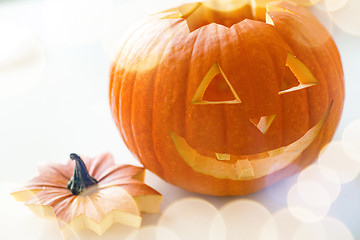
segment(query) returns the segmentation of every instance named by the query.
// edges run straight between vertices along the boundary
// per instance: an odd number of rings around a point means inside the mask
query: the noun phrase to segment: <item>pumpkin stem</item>
[[[99,182],[96,179],[90,176],[85,164],[81,158],[76,154],[72,153],[71,155],[70,153],[70,159],[76,161],[74,170],[74,174],[71,178],[67,185],[67,187],[71,192],[71,193],[75,195],[79,195],[82,192],[87,188],[91,186],[95,185]]]

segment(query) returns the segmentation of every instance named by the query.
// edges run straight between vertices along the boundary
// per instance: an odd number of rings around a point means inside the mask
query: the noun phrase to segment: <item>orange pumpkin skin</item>
[[[110,102],[113,118],[127,146],[137,157],[144,166],[165,180],[186,190],[211,195],[243,195],[257,191],[299,171],[316,160],[321,149],[331,140],[341,116],[344,98],[344,83],[342,65],[336,45],[327,31],[309,11],[301,7],[283,2],[268,7],[267,22],[251,19],[245,7],[241,10],[246,20],[223,20],[215,14],[211,15],[214,22],[209,24],[204,20],[191,21],[191,17],[196,11],[176,17],[176,9],[154,15],[126,39],[112,67],[110,85]],[[213,66],[224,74],[240,101],[229,103],[212,92],[201,95],[203,102],[194,102],[197,91]],[[299,60],[317,80],[315,85],[283,92],[284,82],[292,80],[306,80],[299,71],[302,65],[291,66],[287,59]],[[275,158],[261,155],[285,146],[293,146],[300,149],[298,153],[288,153],[293,159],[282,157],[284,163],[277,163],[280,155]],[[251,120],[270,115],[276,116],[264,134]],[[311,134],[311,139],[305,149],[301,149],[301,143],[291,144]],[[217,160],[214,153],[225,153],[230,159]],[[289,67],[296,77],[289,77]],[[320,127],[317,132],[310,132],[316,126]],[[187,159],[192,154],[197,157]]]

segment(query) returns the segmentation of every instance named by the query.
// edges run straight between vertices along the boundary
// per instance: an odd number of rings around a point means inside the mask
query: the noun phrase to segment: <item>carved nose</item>
[[[258,129],[260,131],[264,134],[268,131],[269,128],[276,116],[276,114],[271,114],[273,115],[269,115],[260,117],[251,118],[250,120]]]

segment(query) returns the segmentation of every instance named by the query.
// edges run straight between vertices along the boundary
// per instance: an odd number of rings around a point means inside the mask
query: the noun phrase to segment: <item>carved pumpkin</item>
[[[81,229],[88,228],[101,235],[114,223],[119,223],[135,227],[140,227],[142,218],[140,212],[153,213],[158,212],[162,198],[159,193],[144,183],[144,179],[145,169],[129,165],[116,165],[111,154],[106,153],[94,158],[87,157],[83,159],[76,154],[70,154],[70,159],[75,161],[75,167],[73,161],[68,161],[67,164],[58,164],[54,163],[39,167],[39,175],[27,182],[25,186],[12,193],[16,200],[20,201],[24,201],[27,206],[39,216],[50,217],[56,217],[60,229],[62,234],[65,239],[72,239]]]
[[[184,5],[152,16],[128,37],[120,49],[120,53],[113,64],[110,83],[110,101],[113,117],[128,148],[134,153],[144,166],[168,182],[190,191],[214,195],[240,195],[255,192],[301,170],[315,160],[323,146],[331,140],[341,115],[344,97],[343,73],[339,53],[329,33],[307,9],[285,2],[267,5],[265,16],[252,5],[244,2],[233,9],[216,9],[211,2]]]

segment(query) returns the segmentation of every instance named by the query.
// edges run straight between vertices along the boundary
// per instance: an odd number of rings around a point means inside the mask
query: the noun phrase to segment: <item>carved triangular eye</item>
[[[210,69],[201,82],[190,104],[232,104],[241,103],[241,101],[230,82],[229,81],[220,67],[218,63],[215,63]]]
[[[264,135],[267,132],[269,128],[276,116],[276,114],[271,115],[266,116],[251,118],[250,120]]]
[[[307,66],[294,56],[292,54],[288,53],[286,63],[287,68],[288,68],[283,82],[281,86],[280,92],[277,94],[280,95],[285,93],[292,92],[298,90],[316,85],[318,82],[311,72],[311,71],[306,67]],[[297,85],[293,86],[294,81],[290,75],[288,70],[290,70],[295,77],[297,81]]]

